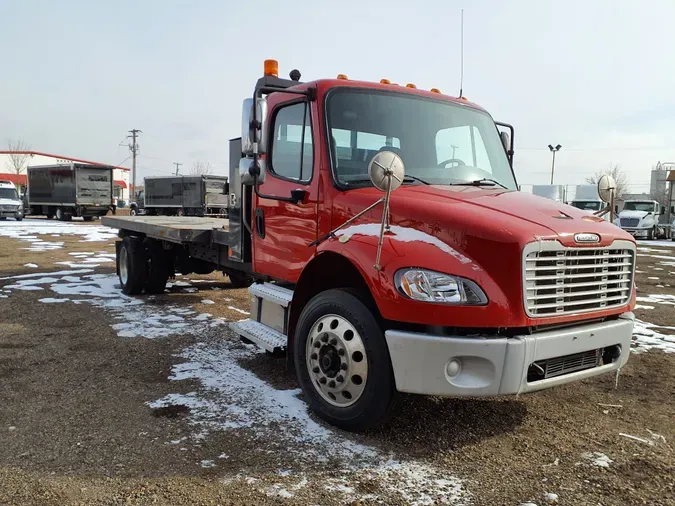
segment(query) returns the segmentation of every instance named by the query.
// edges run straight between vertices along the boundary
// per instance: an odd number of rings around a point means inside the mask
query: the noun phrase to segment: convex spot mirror
[[[384,192],[393,191],[399,188],[402,183],[405,176],[405,171],[403,161],[399,155],[391,151],[383,150],[374,155],[368,166],[368,173],[373,186]]]
[[[616,184],[614,179],[608,175],[602,175],[598,181],[598,194],[601,200],[606,203],[611,203],[612,195],[616,188]]]

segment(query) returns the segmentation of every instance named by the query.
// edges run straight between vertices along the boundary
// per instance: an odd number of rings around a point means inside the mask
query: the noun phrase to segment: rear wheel
[[[347,430],[357,431],[367,429],[385,421],[393,410],[398,394],[396,390],[391,361],[384,336],[374,316],[359,298],[342,290],[328,290],[312,298],[301,313],[296,330],[294,345],[295,366],[299,381],[310,406],[321,418],[334,425]]]
[[[655,234],[655,232],[656,226],[648,231],[647,238],[648,240],[652,240],[655,239],[656,232]]]
[[[62,208],[60,208],[60,207],[56,209],[55,216],[58,221],[64,221],[65,219],[65,214]]]
[[[89,222],[93,221],[94,219],[94,217],[92,216],[84,216],[83,219],[84,221]]]
[[[130,295],[140,294],[146,284],[146,255],[144,246],[141,240],[135,237],[128,236],[123,239],[120,249],[118,261],[119,279],[123,293]]]

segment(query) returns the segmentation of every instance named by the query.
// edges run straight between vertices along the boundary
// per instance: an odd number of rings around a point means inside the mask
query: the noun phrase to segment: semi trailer
[[[228,177],[224,176],[206,175],[193,175],[189,176],[173,176],[145,177],[144,182],[144,189],[138,192],[136,200],[130,204],[130,215],[134,216],[142,214],[154,215],[193,216],[227,216],[229,193]]]
[[[276,61],[265,61],[265,73],[243,105],[241,137],[230,140],[229,219],[149,216],[103,218],[103,224],[118,229],[117,270],[122,291],[131,295],[161,292],[173,273],[223,271],[237,287],[250,285],[251,318],[231,324],[236,334],[274,354],[283,354],[296,373],[308,405],[325,421],[348,430],[362,430],[382,422],[395,412],[402,393],[472,397],[523,394],[619,370],[628,360],[634,321],[636,244],[631,235],[600,218],[559,202],[519,192],[513,169],[513,127],[495,122],[485,110],[467,100],[408,86],[350,80],[345,76],[302,83],[295,69],[287,80],[278,77]]]
[[[113,199],[113,167],[79,163],[60,164],[28,167],[27,171],[26,214],[37,215],[43,215],[50,219],[54,217],[62,221],[69,221],[73,216],[82,217],[86,221],[90,221],[97,217],[106,215],[110,209],[114,210]]]

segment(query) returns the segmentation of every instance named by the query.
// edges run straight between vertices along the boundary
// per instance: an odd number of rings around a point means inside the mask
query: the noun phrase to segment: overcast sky
[[[172,172],[174,161],[183,162],[186,169],[197,159],[209,160],[219,173],[227,173],[228,139],[239,135],[242,98],[249,96],[266,57],[279,60],[281,74],[298,67],[306,81],[346,73],[350,78],[414,83],[423,88],[435,87],[456,96],[459,86],[460,9],[465,8],[465,96],[486,108],[497,119],[516,125],[516,173],[520,184],[548,184],[551,158],[547,144],[563,144],[556,161],[556,183],[575,184],[613,161],[626,170],[635,191],[648,190],[650,168],[658,161],[675,161],[675,31],[675,4],[673,0],[496,1],[410,0],[272,1],[180,1],[0,0],[2,67],[0,75],[0,141],[21,137],[38,150],[118,164],[130,153],[118,145],[130,128],[141,128],[140,176]]]

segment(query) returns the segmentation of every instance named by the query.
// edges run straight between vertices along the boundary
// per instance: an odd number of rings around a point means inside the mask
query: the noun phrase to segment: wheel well
[[[295,288],[289,314],[288,329],[288,344],[287,363],[292,366],[292,352],[295,330],[300,314],[307,303],[318,293],[331,289],[347,289],[361,300],[373,313],[378,322],[382,320],[381,316],[367,284],[358,268],[348,259],[336,253],[326,252],[317,256],[305,267]]]

